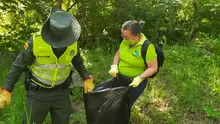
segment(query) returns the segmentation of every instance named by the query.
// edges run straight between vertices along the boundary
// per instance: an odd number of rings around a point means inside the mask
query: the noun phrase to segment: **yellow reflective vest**
[[[51,88],[55,86],[56,85],[62,84],[67,78],[69,76],[71,69],[71,62],[73,58],[77,53],[77,42],[67,47],[66,51],[58,58],[56,56],[53,52],[51,45],[47,44],[42,38],[41,35],[37,35],[39,36],[33,36],[33,53],[36,58],[34,62],[30,67],[31,72],[34,77],[35,78],[39,81],[42,83],[40,83],[32,79],[31,80],[37,84],[45,88]],[[45,84],[47,85],[42,85]]]

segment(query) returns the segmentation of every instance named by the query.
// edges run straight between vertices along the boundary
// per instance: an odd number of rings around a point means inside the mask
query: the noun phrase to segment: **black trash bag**
[[[95,87],[93,91],[87,94],[84,94],[84,102],[86,114],[87,124],[127,124],[129,120],[130,114],[130,108],[128,108],[128,94],[131,88],[127,86],[126,87],[127,83],[122,83],[120,84],[116,78],[112,78],[105,81],[99,85]]]

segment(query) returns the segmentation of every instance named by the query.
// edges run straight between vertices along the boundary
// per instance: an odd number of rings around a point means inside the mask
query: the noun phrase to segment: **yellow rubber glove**
[[[144,79],[139,76],[138,76],[134,78],[132,82],[132,83],[129,84],[129,86],[136,87],[141,83]]]
[[[6,90],[0,88],[0,109],[3,109],[5,106],[10,104],[11,102],[11,93]]]
[[[111,64],[111,70],[110,68],[109,73],[112,77],[116,77],[116,76],[118,72],[118,68],[117,64],[113,64],[112,66]]]
[[[93,82],[94,78],[90,76],[88,79],[84,80],[84,93],[86,93],[91,92],[94,88],[94,83]]]

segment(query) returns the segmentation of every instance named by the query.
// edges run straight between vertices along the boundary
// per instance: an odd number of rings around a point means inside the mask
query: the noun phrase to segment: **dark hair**
[[[122,26],[122,30],[131,30],[132,34],[132,35],[136,36],[140,34],[141,32],[141,28],[142,30],[143,25],[145,22],[141,20],[142,21],[138,22],[135,20],[131,20],[124,22],[124,24]]]

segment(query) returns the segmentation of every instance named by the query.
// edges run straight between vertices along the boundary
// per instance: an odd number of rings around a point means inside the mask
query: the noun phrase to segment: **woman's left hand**
[[[129,86],[136,87],[141,83],[144,79],[139,76],[138,76],[134,78],[132,82],[132,83],[129,84]]]

